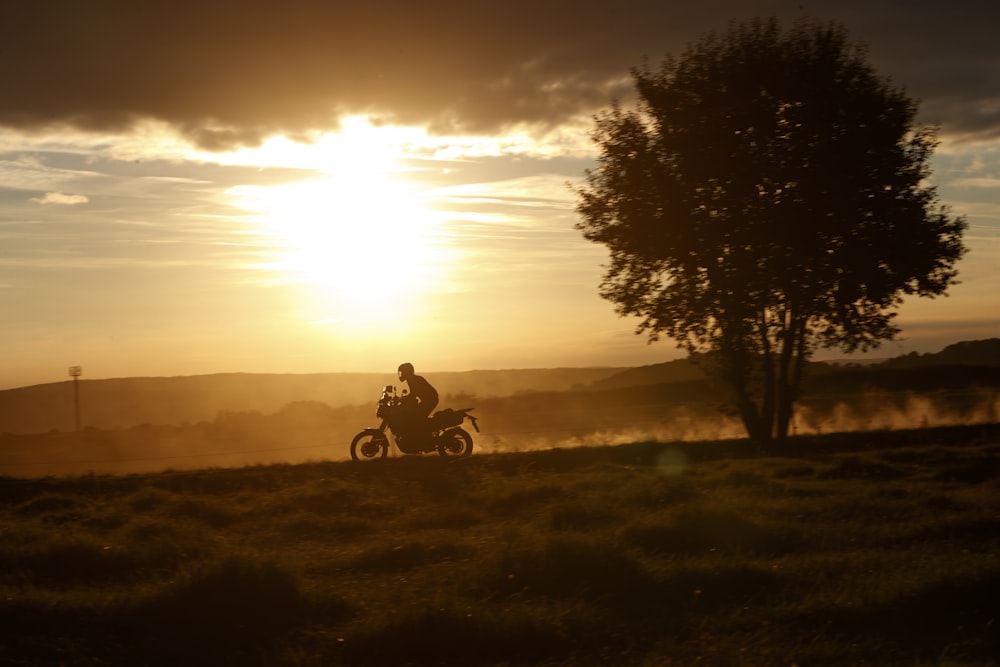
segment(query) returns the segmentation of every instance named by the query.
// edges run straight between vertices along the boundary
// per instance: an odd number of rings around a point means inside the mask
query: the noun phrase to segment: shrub
[[[278,638],[301,622],[313,608],[295,576],[274,563],[245,556],[230,556],[217,561],[201,564],[173,584],[135,604],[119,622],[121,630],[138,639],[136,647],[141,654],[136,661],[154,665],[201,664],[236,664],[259,663],[263,657],[273,652]]]
[[[614,544],[574,534],[549,538],[535,548],[507,550],[501,553],[490,575],[493,587],[509,593],[521,592],[533,595],[594,598],[625,603],[638,601],[656,588],[656,582],[639,562]]]
[[[622,532],[625,542],[651,554],[707,554],[711,552],[751,552],[771,554],[785,554],[800,549],[803,538],[797,531],[787,526],[772,528],[755,524],[739,516],[713,511],[685,512],[672,516],[669,521],[657,523],[649,522],[639,522],[628,527]]]

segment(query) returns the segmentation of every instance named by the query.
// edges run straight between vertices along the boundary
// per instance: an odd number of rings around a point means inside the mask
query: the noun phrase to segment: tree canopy
[[[899,334],[893,320],[904,295],[939,296],[956,280],[955,265],[963,253],[964,218],[952,216],[928,181],[936,128],[916,124],[918,103],[868,64],[864,47],[850,43],[842,25],[801,21],[786,29],[775,19],[733,25],[726,33],[705,35],[678,56],[667,56],[655,71],[646,63],[632,72],[637,101],[632,109],[617,103],[597,117],[593,137],[599,148],[598,166],[586,172],[586,185],[578,189],[578,227],[587,239],[608,246],[610,257],[599,293],[616,304],[618,314],[641,317],[637,333],[669,337],[693,353],[711,353],[714,370],[728,382],[750,437],[764,442],[785,437],[805,365],[817,347],[837,347],[849,352],[872,347]]]

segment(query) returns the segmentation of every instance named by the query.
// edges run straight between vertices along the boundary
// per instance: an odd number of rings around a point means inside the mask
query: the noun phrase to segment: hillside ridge
[[[393,373],[334,373],[300,374],[224,373],[189,376],[116,378],[96,380],[80,379],[82,426],[104,429],[125,428],[143,424],[190,424],[213,420],[221,414],[236,412],[274,413],[290,403],[315,402],[335,407],[373,404],[384,384],[400,384]],[[632,368],[599,367],[428,372],[443,397],[497,398],[539,392],[638,390],[659,385],[675,385],[666,393],[676,395],[677,391],[708,395],[714,391],[703,370],[688,358]],[[962,376],[962,366],[1000,367],[1000,338],[954,343],[935,353],[911,354],[872,364],[814,362],[806,379],[820,377],[845,387],[861,383],[898,385],[923,368],[948,366],[951,378]],[[0,433],[23,434],[74,430],[75,424],[73,381],[65,381],[0,391]],[[993,385],[992,374],[986,369],[986,384]]]
[[[82,426],[99,428],[120,428],[143,424],[183,424],[212,420],[222,412],[275,412],[291,402],[317,402],[336,407],[374,404],[384,384],[400,385],[395,373],[323,373],[301,374],[218,373],[191,376],[143,377],[79,380]],[[475,395],[482,397],[499,397],[538,391],[564,391],[587,385],[601,378],[622,371],[622,367],[594,367],[508,370],[481,370],[433,373],[433,382],[443,396]],[[0,433],[36,433],[73,430],[75,426],[74,388],[71,380],[0,391]]]
[[[810,364],[810,372],[815,373],[827,373],[860,368],[870,371],[880,371],[885,369],[922,368],[934,366],[958,366],[963,365],[986,366],[1000,366],[1000,337],[980,340],[965,341],[949,345],[937,352],[919,354],[915,352],[872,363],[857,363],[849,361],[815,361]],[[594,389],[612,389],[705,379],[708,375],[689,358],[631,368],[597,381],[590,386]]]

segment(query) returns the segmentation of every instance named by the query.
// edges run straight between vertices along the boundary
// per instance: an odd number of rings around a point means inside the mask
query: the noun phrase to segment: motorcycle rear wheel
[[[350,447],[351,458],[355,461],[369,460],[377,458],[384,458],[387,456],[389,445],[388,439],[384,433],[377,429],[366,429],[355,436],[352,441]]]
[[[471,435],[462,428],[455,428],[449,430],[442,434],[438,440],[437,450],[441,456],[446,457],[463,458],[471,455],[473,448],[473,443]]]

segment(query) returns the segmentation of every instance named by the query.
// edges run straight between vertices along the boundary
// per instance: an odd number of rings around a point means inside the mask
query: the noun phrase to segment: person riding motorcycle
[[[408,384],[409,392],[404,403],[409,409],[410,413],[408,419],[413,427],[426,431],[426,420],[439,402],[439,395],[435,388],[422,376],[415,374],[414,366],[410,363],[402,363],[397,370],[397,374],[400,381]]]

